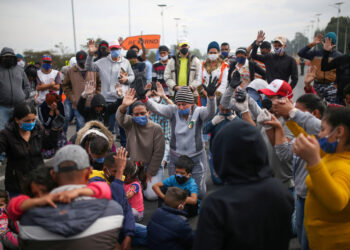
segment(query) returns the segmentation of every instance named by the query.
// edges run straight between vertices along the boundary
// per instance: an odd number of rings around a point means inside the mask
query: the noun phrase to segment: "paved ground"
[[[157,202],[155,201],[153,202],[145,200],[144,203],[145,209],[144,214],[144,218],[142,222],[142,224],[147,225],[148,222],[153,213],[157,208]],[[303,87],[304,89],[303,77],[299,75],[299,80],[297,85],[295,89],[294,90],[294,95],[293,99],[294,101],[300,96],[305,93],[304,92]],[[210,177],[210,173],[208,170],[207,177],[207,184],[208,194],[218,189],[219,187],[214,185],[211,180]],[[295,238],[291,240],[290,245],[290,250],[299,250],[300,246],[296,238]],[[4,189],[3,179],[4,181],[4,166],[0,164],[0,188]],[[198,216],[195,217],[190,219],[190,224],[193,229],[196,229],[197,226]],[[71,138],[69,137],[74,134],[75,130],[75,127],[71,126],[70,126],[68,130],[68,134],[67,138]],[[146,248],[136,248],[136,247],[132,249],[148,249]],[[167,168],[165,172],[165,173],[167,177]],[[305,71],[307,70],[306,68]]]

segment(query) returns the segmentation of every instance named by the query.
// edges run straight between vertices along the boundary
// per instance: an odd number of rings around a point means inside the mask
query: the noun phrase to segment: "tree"
[[[75,55],[73,54],[69,54],[67,51],[67,53],[63,55],[61,54],[56,54],[58,53],[54,50],[35,51],[31,50],[25,50],[23,53],[25,60],[30,63],[33,64],[36,62],[40,62],[41,64],[41,59],[44,54],[48,54],[52,56],[53,66],[53,68],[60,68],[66,65],[68,65],[69,59]]]
[[[309,42],[308,38],[303,34],[300,32],[296,32],[295,37],[292,41],[287,40],[286,52],[291,55],[296,55],[300,49],[301,49],[306,46]]]
[[[86,44],[84,44],[80,45],[81,49],[87,51],[88,49],[88,45],[87,45],[90,40],[94,40],[97,47],[99,45],[102,40],[99,36],[98,38],[94,39],[95,38],[89,38],[85,39],[87,40]]]
[[[190,51],[190,53],[196,56],[200,59],[203,59],[203,57],[199,49],[194,49]]]
[[[350,40],[350,17],[345,17],[341,16],[340,18],[339,16],[339,34],[337,34],[338,43],[338,47],[337,49],[341,52],[346,52],[346,47]],[[325,29],[321,30],[321,34],[325,34],[329,32],[337,32],[337,22],[338,18],[336,17],[332,17]]]

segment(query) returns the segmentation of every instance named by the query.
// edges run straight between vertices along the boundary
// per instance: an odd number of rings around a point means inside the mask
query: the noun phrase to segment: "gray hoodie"
[[[11,107],[17,104],[22,102],[29,96],[30,90],[30,85],[26,75],[23,68],[17,65],[10,68],[6,68],[0,65],[0,106],[6,106]],[[4,47],[1,51],[0,57],[6,54],[12,54],[15,56],[13,49],[6,47]]]
[[[101,81],[101,95],[105,98],[106,102],[114,102],[117,100],[117,96],[115,88],[116,83],[119,81],[118,78],[120,76],[120,72],[121,68],[126,72],[127,72],[128,78],[127,84],[129,85],[133,82],[135,78],[134,73],[128,60],[122,57],[117,62],[112,60],[111,54],[104,58],[102,58],[95,62],[93,62],[93,57],[88,54],[85,66],[85,70],[99,72],[100,77]]]

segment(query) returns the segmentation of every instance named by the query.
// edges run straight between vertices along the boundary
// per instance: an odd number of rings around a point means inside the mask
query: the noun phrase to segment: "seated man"
[[[68,204],[62,204],[58,203],[56,208],[46,206],[32,209],[23,215],[20,221],[20,236],[22,249],[67,249],[65,250],[89,249],[93,250],[98,249],[114,249],[117,242],[117,236],[122,226],[123,218],[123,211],[120,205],[115,201],[103,199],[95,199],[91,197],[80,197]],[[50,192],[55,193],[63,191],[68,191],[80,187],[85,187],[88,183],[88,178],[91,172],[88,155],[84,149],[77,145],[68,145],[59,150],[54,157],[54,168],[51,175],[59,186]]]

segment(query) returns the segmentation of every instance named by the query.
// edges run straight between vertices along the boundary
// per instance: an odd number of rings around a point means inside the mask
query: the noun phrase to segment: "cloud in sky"
[[[315,13],[322,13],[320,20],[320,27],[325,27],[332,16],[337,16],[337,9],[328,6],[337,1],[331,0],[269,0],[265,1],[257,0],[215,0],[130,0],[131,10],[131,35],[148,34],[162,34],[160,9],[157,4],[168,4],[164,12],[165,42],[168,45],[176,43],[176,28],[175,17],[182,18],[179,22],[179,32],[181,38],[184,29],[188,34],[187,38],[190,42],[192,48],[199,48],[202,52],[206,51],[208,43],[214,40],[221,42],[226,41],[230,43],[233,48],[249,45],[255,38],[258,30],[263,29],[267,35],[266,39],[271,40],[275,36],[282,34],[292,40],[296,31],[304,32],[306,25],[310,24],[310,20],[316,20]],[[50,0],[0,0],[2,10],[0,32],[1,36],[0,47],[9,46],[14,48],[16,52],[21,52],[26,49],[42,50],[54,48],[60,41],[74,51],[72,21],[71,0],[62,0],[58,1]],[[100,37],[108,41],[116,39],[120,36],[125,37],[129,36],[128,0],[74,0],[77,44],[79,50],[81,44],[85,44],[88,37]],[[350,2],[344,1],[341,15],[350,14]],[[311,30],[306,34],[311,37]]]

